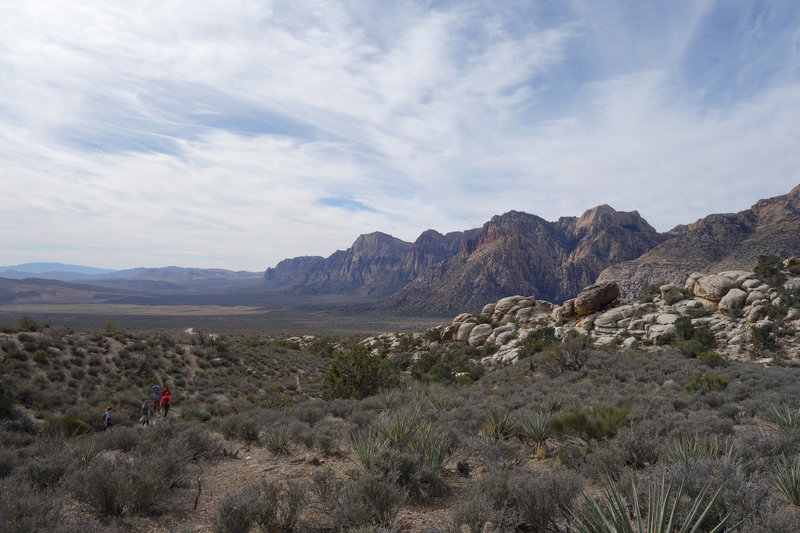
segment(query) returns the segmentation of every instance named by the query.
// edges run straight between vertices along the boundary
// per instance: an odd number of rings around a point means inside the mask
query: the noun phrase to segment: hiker
[[[141,414],[140,423],[144,426],[149,427],[151,408],[148,401],[146,399],[141,406]]]
[[[160,407],[162,395],[162,389],[159,385],[155,384],[151,387],[153,394],[153,412],[160,412]]]
[[[106,411],[103,417],[104,421],[104,426],[105,430],[107,430],[111,428],[113,424],[112,425],[111,412],[112,409],[110,405],[109,407],[107,407]]]
[[[161,401],[161,407],[164,413],[164,417],[166,417],[171,403],[172,403],[171,392],[169,388],[165,386],[162,390]]]

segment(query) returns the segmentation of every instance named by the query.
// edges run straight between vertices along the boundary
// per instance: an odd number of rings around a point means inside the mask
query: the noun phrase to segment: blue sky
[[[51,261],[115,268],[170,265],[260,270],[295,255],[327,255],[350,246],[359,234],[380,230],[411,242],[429,227],[445,233],[479,226],[494,215],[516,209],[554,220],[606,203],[619,210],[636,210],[662,232],[712,213],[741,211],[762,198],[786,193],[800,182],[800,3],[793,1],[688,1],[364,2],[236,0],[80,1],[33,0],[0,4],[0,181],[5,198],[0,214],[0,264]]]

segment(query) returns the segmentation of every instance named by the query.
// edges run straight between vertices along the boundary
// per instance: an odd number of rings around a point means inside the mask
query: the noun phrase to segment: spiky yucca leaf
[[[535,414],[537,415],[527,417],[522,423],[519,428],[519,434],[523,437],[539,445],[543,444],[552,434],[552,429],[550,425],[551,416],[547,414]]]
[[[774,486],[795,506],[800,506],[800,458],[795,457],[793,461],[782,456],[772,471],[772,478]]]
[[[679,523],[678,510],[682,495],[682,489],[674,492],[671,484],[667,484],[663,478],[660,483],[654,481],[650,483],[648,491],[648,504],[646,512],[641,508],[634,485],[633,490],[633,519],[630,515],[628,508],[612,479],[608,478],[604,484],[604,502],[599,502],[584,494],[586,505],[582,513],[572,513],[575,523],[575,531],[579,533],[697,533],[702,526],[704,531],[711,533],[721,532],[729,518],[729,514],[716,524],[705,524],[709,511],[718,497],[720,489],[703,505],[708,489],[704,488],[693,501],[690,509],[683,522]]]
[[[488,411],[484,426],[492,437],[496,440],[508,438],[516,434],[518,427],[518,422],[515,416],[508,412],[500,409],[493,408]]]
[[[786,405],[780,405],[778,406],[772,405],[766,415],[766,419],[771,422],[786,429],[795,428],[800,426],[800,409]]]

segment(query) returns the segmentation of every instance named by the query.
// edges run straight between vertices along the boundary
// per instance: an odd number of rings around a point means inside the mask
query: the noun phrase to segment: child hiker
[[[149,427],[151,408],[148,401],[146,399],[141,406],[141,414],[140,423],[144,426]]]
[[[112,425],[111,412],[112,408],[110,406],[108,407],[107,407],[106,411],[103,417],[104,421],[104,426],[105,430],[107,430],[111,428],[113,424]]]

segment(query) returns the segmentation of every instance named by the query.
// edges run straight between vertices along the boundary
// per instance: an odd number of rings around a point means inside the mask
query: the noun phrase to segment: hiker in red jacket
[[[162,390],[161,401],[161,408],[164,413],[164,417],[166,417],[171,403],[172,403],[171,390],[165,385]]]

